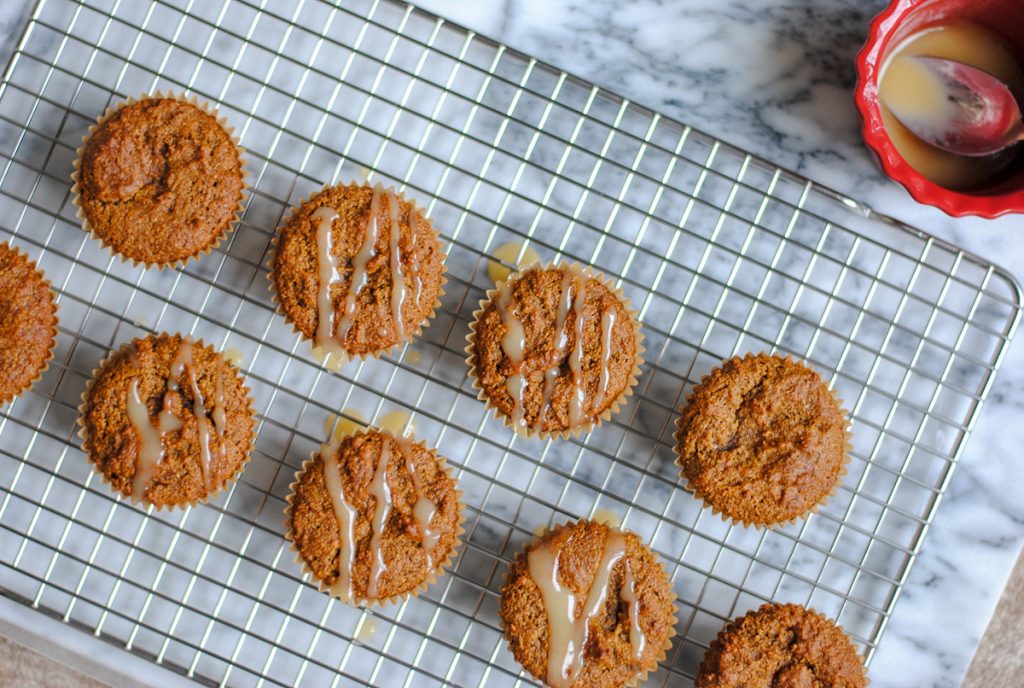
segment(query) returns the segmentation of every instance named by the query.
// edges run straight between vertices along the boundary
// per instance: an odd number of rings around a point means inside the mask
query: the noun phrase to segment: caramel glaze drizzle
[[[378,183],[373,188],[370,210],[364,225],[360,247],[351,262],[352,270],[351,281],[343,302],[341,317],[337,321],[331,293],[333,286],[341,281],[340,262],[335,254],[332,229],[333,224],[340,216],[336,209],[325,207],[318,208],[311,216],[315,225],[319,279],[317,302],[318,320],[315,343],[328,353],[344,356],[345,350],[342,344],[347,338],[353,324],[360,295],[368,282],[367,265],[378,254],[376,246],[380,233],[379,219],[383,203],[387,204],[390,229],[388,240],[391,283],[390,303],[391,315],[397,339],[401,339],[405,334],[403,310],[408,294],[401,258],[401,211],[399,198],[391,191]],[[422,290],[419,262],[415,252],[415,231],[413,230],[410,250],[412,279],[414,283],[414,304],[419,302]]]
[[[568,359],[571,382],[569,405],[569,425],[578,425],[583,419],[587,407],[584,383],[584,338],[586,294],[586,279],[576,268],[564,268],[555,321],[554,364],[544,371],[542,403],[536,422],[540,423],[551,405],[551,399],[563,360]],[[501,346],[511,365],[513,373],[506,378],[506,389],[513,401],[512,418],[516,425],[525,426],[524,398],[529,382],[522,370],[527,344],[522,322],[516,316],[512,302],[512,285],[507,281],[498,290],[494,303],[506,331],[501,341]],[[606,398],[609,383],[612,346],[612,336],[617,319],[614,309],[604,309],[601,313],[601,351],[598,390],[592,402],[592,408],[595,412]],[[571,327],[575,336],[573,349],[567,352],[568,340],[567,326]],[[573,315],[572,322],[567,322],[570,310]]]
[[[426,495],[422,479],[415,470],[412,455],[412,446],[407,440],[383,435],[381,450],[376,460],[374,473],[368,492],[374,499],[374,509],[371,519],[371,534],[370,543],[371,565],[367,588],[367,598],[378,599],[381,578],[387,569],[382,542],[383,535],[393,506],[391,490],[387,480],[388,466],[392,458],[391,438],[396,441],[400,450],[400,457],[405,459],[405,466],[411,477],[417,498],[412,512],[419,528],[421,541],[426,557],[427,572],[433,567],[433,551],[440,538],[440,532],[430,528],[430,522],[439,509]],[[354,538],[354,526],[358,513],[344,493],[337,456],[341,440],[338,436],[333,438],[321,448],[325,481],[339,525],[339,572],[331,588],[331,593],[348,603],[353,602],[352,571],[356,553]]]
[[[132,495],[141,498],[165,456],[164,439],[167,434],[180,430],[183,426],[181,421],[171,410],[172,393],[180,393],[182,383],[187,384],[193,397],[192,412],[197,421],[204,483],[208,492],[213,489],[212,461],[213,457],[211,442],[213,431],[219,436],[218,453],[223,460],[225,449],[224,436],[226,425],[226,414],[224,403],[222,371],[218,371],[213,411],[209,416],[206,411],[204,399],[195,374],[193,354],[194,348],[192,341],[185,336],[181,341],[170,367],[170,372],[155,426],[146,405],[140,397],[138,377],[132,379],[127,396],[127,410],[129,419],[138,437],[139,447],[133,481]],[[138,353],[132,346],[129,356],[134,366],[138,367]]]
[[[591,626],[605,607],[610,593],[610,576],[617,564],[623,560],[626,570],[619,596],[629,607],[631,657],[636,661],[642,655],[646,642],[639,620],[639,605],[629,559],[627,558],[625,537],[620,530],[608,530],[603,553],[580,614],[577,616],[577,601],[575,593],[560,582],[558,553],[546,545],[534,548],[527,556],[529,574],[540,591],[548,621],[549,633],[549,647],[545,682],[553,688],[566,688],[573,684],[583,668],[585,648],[590,638]]]

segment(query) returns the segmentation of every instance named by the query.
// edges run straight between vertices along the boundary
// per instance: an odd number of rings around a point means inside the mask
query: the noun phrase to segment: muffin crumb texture
[[[0,404],[8,402],[30,386],[46,366],[54,346],[57,321],[54,297],[42,274],[30,259],[5,243],[0,243]]]
[[[836,624],[815,612],[793,604],[765,604],[760,608],[729,624],[712,643],[701,664],[696,679],[696,688],[864,688],[868,683],[865,670],[856,649],[847,635]]]
[[[241,202],[244,183],[240,155],[233,139],[214,117],[193,104],[175,99],[154,97],[122,106],[99,124],[82,148],[78,181],[78,202],[91,230],[117,253],[145,264],[171,264],[197,255],[215,244],[229,230]]]
[[[139,339],[113,354],[97,372],[86,396],[80,421],[84,435],[83,449],[99,471],[116,491],[159,507],[181,506],[202,501],[220,490],[239,473],[248,458],[255,430],[248,394],[241,375],[211,348],[176,335],[162,334]]]
[[[553,529],[531,542],[513,563],[501,592],[500,610],[505,636],[516,659],[534,677],[556,687],[569,686],[605,687],[630,685],[657,667],[675,630],[675,596],[667,577],[654,554],[633,534],[595,522],[584,520]],[[566,638],[576,638],[572,646]],[[582,652],[572,650],[582,646]]]
[[[296,330],[326,352],[362,356],[379,353],[412,338],[428,320],[441,296],[444,279],[444,251],[432,226],[415,205],[383,186],[343,185],[325,188],[295,209],[279,231],[274,255],[273,278],[280,309]]]
[[[846,416],[816,371],[789,359],[763,354],[731,359],[710,374],[695,389],[679,420],[676,449],[682,472],[699,497],[730,518],[749,524],[768,525],[796,518],[812,510],[831,493],[840,478],[846,458]]]
[[[288,511],[289,535],[297,552],[315,578],[334,595],[347,602],[384,601],[414,592],[441,570],[457,545],[461,508],[456,484],[435,454],[422,445],[386,432],[371,430],[332,440],[307,464],[294,485]]]
[[[631,385],[640,354],[635,322],[620,297],[600,280],[573,266],[530,268],[515,275],[496,289],[478,314],[470,350],[470,363],[484,398],[517,429],[547,433],[558,433],[597,425],[605,413],[614,408]]]

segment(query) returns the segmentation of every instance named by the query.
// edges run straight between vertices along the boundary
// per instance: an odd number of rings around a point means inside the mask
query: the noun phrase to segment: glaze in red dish
[[[915,171],[897,151],[884,128],[878,96],[878,77],[889,49],[907,37],[928,27],[954,19],[967,19],[989,28],[1003,37],[1019,58],[1024,62],[1024,2],[1020,0],[893,0],[885,10],[875,17],[870,26],[866,43],[856,57],[857,83],[854,100],[862,120],[862,133],[866,144],[876,156],[885,174],[905,187],[914,199],[921,203],[935,206],[953,216],[975,215],[990,218],[1010,213],[1024,213],[1024,154],[1019,155],[1010,167],[986,185],[966,192],[947,189],[932,182]]]

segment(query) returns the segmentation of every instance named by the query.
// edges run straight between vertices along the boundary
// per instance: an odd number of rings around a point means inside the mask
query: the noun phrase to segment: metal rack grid
[[[506,563],[541,525],[611,510],[661,554],[680,599],[678,638],[651,685],[686,683],[723,622],[768,599],[810,604],[843,623],[870,660],[1019,318],[1020,290],[1006,273],[952,246],[878,216],[833,192],[458,26],[393,0],[358,0],[336,8],[321,0],[101,2],[40,1],[0,85],[0,231],[43,267],[58,293],[61,327],[56,359],[35,389],[0,410],[0,587],[4,594],[203,682],[235,685],[442,684],[503,686],[528,682],[501,639],[496,598]],[[453,570],[421,597],[384,610],[361,610],[332,601],[303,580],[282,537],[284,500],[294,471],[323,438],[333,413],[374,418],[402,408],[411,413],[416,432],[456,466],[469,509],[463,548]],[[639,310],[649,349],[638,394],[615,419],[579,441],[543,442],[518,438],[485,413],[466,380],[462,350],[471,312],[489,284],[488,255],[509,240],[531,246],[545,259],[579,259],[614,277]],[[394,183],[426,208],[447,244],[450,282],[435,323],[398,355],[330,371],[319,364],[273,310],[264,278],[269,239],[287,207],[323,184],[366,177]],[[109,349],[142,333],[184,331],[239,351],[260,413],[256,454],[234,489],[205,506],[172,513],[142,510],[116,498],[91,471],[75,436],[76,407],[88,376]],[[179,271],[134,269],[106,254],[79,229],[69,197],[70,166],[88,125],[112,102],[155,89],[185,90],[218,105],[247,148],[252,188],[240,228],[215,252]],[[680,486],[671,451],[674,414],[693,384],[724,357],[757,349],[784,352],[807,360],[824,373],[853,412],[855,452],[842,487],[820,512],[794,525],[766,531],[733,527],[702,509]]]

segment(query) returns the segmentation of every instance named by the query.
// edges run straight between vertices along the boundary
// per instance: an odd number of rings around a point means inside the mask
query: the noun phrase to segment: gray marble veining
[[[618,3],[605,0],[554,3],[543,0],[512,0],[490,3],[458,3],[424,0],[420,5],[577,74],[868,203],[878,209],[974,251],[1024,277],[1024,238],[1014,231],[1020,220],[955,220],[914,203],[904,191],[880,175],[860,141],[857,118],[849,95],[854,82],[852,62],[871,16],[882,7],[882,2],[773,0],[748,7],[749,3],[705,0]],[[1013,346],[899,603],[871,670],[874,685],[956,685],[968,664],[1024,536],[1024,507],[1017,496],[1024,484],[1024,466],[1013,459],[1024,438],[1019,418],[1024,406],[1024,352]],[[29,4],[11,1],[0,5],[0,56],[11,49]]]
[[[883,212],[977,253],[1024,280],[1024,234],[1019,216],[988,221],[974,218],[955,219],[913,201],[905,191],[882,175],[863,146],[851,94],[855,79],[853,64],[871,18],[886,5],[878,0],[769,0],[757,3],[712,0],[615,2],[608,1],[548,3],[541,0],[516,0],[466,7],[439,0],[423,0],[420,5],[730,142],[845,193]],[[873,685],[956,686],[964,674],[1024,538],[1024,503],[1018,497],[1024,485],[1024,464],[1016,459],[1024,438],[1024,349],[1018,340],[1010,350],[901,597],[872,666]]]

